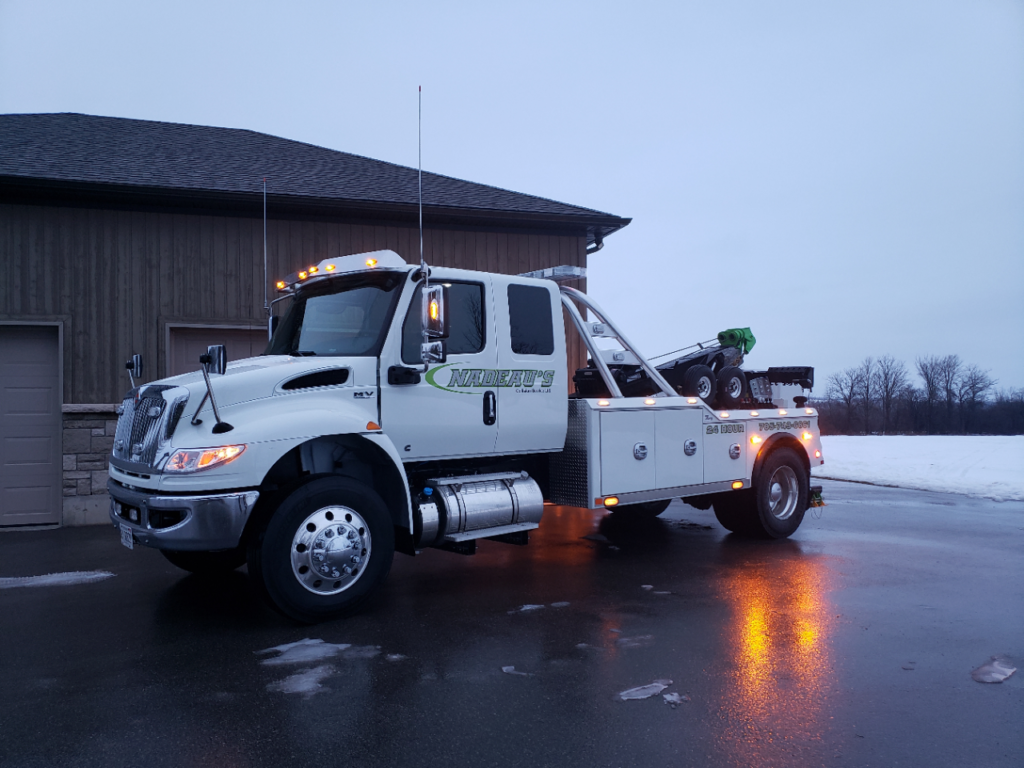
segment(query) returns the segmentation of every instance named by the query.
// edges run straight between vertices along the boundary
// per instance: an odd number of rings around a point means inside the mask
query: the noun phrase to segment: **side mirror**
[[[422,328],[425,339],[446,339],[450,334],[449,319],[447,311],[448,288],[442,285],[436,284],[423,288],[422,303]],[[426,353],[422,360],[427,361]]]
[[[424,365],[428,365],[446,362],[446,345],[444,340],[437,340],[435,341],[423,342],[421,345],[421,359]]]
[[[204,365],[206,372],[222,375],[226,372],[227,358],[226,347],[223,345],[210,345],[206,354],[200,356],[200,363]]]
[[[134,388],[136,379],[141,379],[143,368],[142,356],[139,354],[134,354],[131,359],[127,361],[125,366],[129,374],[133,389]]]
[[[274,334],[279,325],[280,321],[280,316],[275,316],[271,315],[268,320],[268,340],[272,340]]]

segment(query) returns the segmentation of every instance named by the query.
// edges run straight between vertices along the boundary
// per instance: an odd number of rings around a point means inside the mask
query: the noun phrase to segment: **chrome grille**
[[[188,389],[159,385],[150,385],[132,390],[122,403],[114,440],[113,458],[152,467],[164,458],[162,451],[168,444],[178,420],[188,399]]]

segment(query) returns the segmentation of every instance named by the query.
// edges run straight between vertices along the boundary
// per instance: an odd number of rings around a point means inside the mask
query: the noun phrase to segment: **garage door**
[[[171,327],[170,332],[169,367],[169,375],[177,375],[199,370],[199,357],[207,351],[208,346],[220,344],[225,345],[229,361],[246,358],[262,354],[268,343],[267,329],[263,328],[251,329],[240,329],[180,327]]]
[[[61,508],[61,400],[59,370],[59,339],[56,327],[9,326],[0,325],[0,526],[59,523]]]

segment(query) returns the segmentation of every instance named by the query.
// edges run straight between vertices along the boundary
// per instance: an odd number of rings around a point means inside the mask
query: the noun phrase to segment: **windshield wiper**
[[[312,356],[316,356],[318,354],[314,351],[304,351],[298,350],[287,353],[291,356],[300,357]]]

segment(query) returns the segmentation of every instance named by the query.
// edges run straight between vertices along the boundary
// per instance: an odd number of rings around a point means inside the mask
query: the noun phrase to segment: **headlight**
[[[247,446],[244,445],[234,445],[215,448],[176,451],[167,461],[164,471],[171,473],[188,473],[202,470],[230,462],[242,454]]]

